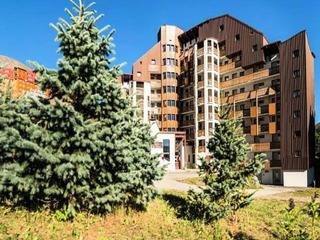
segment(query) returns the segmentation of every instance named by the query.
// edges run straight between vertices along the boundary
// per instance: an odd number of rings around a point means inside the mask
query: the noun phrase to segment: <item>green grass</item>
[[[196,239],[276,239],[274,235],[278,232],[279,224],[284,215],[284,211],[288,204],[287,201],[269,200],[256,200],[246,208],[239,211],[234,215],[219,221],[215,226],[211,225],[205,225],[200,222],[191,222],[177,216],[176,211],[177,207],[185,204],[186,193],[182,193],[174,191],[166,191],[159,197],[150,203],[149,206],[145,212],[127,212],[123,209],[119,209],[115,213],[104,216],[99,216],[84,214],[78,214],[74,221],[64,222],[60,222],[56,220],[55,216],[46,210],[32,212],[22,209],[12,209],[8,207],[0,207],[0,239],[28,239],[32,240],[49,239],[80,239],[84,240],[91,239],[115,239],[119,240],[126,239],[187,239],[193,240]],[[311,222],[307,219],[303,217],[299,221],[299,227],[303,228]],[[298,202],[296,206],[302,206],[303,202]],[[318,227],[320,230],[320,225],[318,221]],[[219,234],[222,238],[217,238]]]

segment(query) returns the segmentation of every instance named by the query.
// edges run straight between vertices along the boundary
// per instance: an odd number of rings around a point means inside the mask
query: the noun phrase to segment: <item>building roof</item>
[[[25,70],[32,70],[29,67],[22,63],[16,60],[3,55],[0,55],[0,65],[1,67],[4,64],[3,68],[4,67],[8,68],[12,68],[16,67],[21,68]]]

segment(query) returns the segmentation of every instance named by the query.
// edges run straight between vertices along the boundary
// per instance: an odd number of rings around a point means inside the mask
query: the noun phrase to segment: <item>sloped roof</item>
[[[32,70],[29,67],[22,63],[16,60],[6,56],[2,55],[0,55],[0,66],[4,64],[5,65],[4,67],[8,68],[12,68],[17,67],[21,68],[25,70]]]

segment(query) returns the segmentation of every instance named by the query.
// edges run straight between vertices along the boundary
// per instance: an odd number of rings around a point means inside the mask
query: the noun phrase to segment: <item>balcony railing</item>
[[[205,146],[199,146],[198,148],[198,152],[202,152],[200,153],[205,152]]]
[[[250,109],[244,109],[243,112],[243,116],[246,116],[244,117],[249,116],[250,116]]]
[[[281,71],[279,71],[279,66],[274,66],[276,67],[271,67],[269,70],[269,75],[272,75],[277,74]]]
[[[197,83],[198,88],[203,88],[204,86],[204,81],[201,81]]]
[[[189,112],[194,111],[194,106],[186,106],[182,108],[182,112]]]
[[[267,68],[266,70],[259,71],[248,75],[232,79],[233,80],[223,81],[225,82],[220,82],[220,87],[223,88],[234,86],[245,83],[261,78],[269,76],[269,72]]]
[[[269,124],[262,124],[261,127],[261,132],[268,132],[269,130]]]
[[[270,145],[270,149],[280,149],[280,142],[278,141],[274,142],[271,142]]]
[[[205,101],[204,97],[199,98],[197,99],[198,105],[203,104],[204,104],[204,99]]]
[[[259,143],[251,144],[252,151],[257,152],[269,151],[270,149],[270,142],[266,142],[268,143]]]
[[[198,130],[198,137],[202,137],[205,136],[205,130]]]
[[[195,138],[194,135],[195,134],[187,134],[186,137],[187,140],[193,140]]]
[[[194,120],[184,120],[186,121],[181,121],[180,123],[182,127],[189,126],[193,126],[194,124]]]
[[[156,101],[161,101],[161,94],[151,94],[151,100]]]
[[[205,116],[204,114],[198,114],[198,121],[203,121],[204,120]]]

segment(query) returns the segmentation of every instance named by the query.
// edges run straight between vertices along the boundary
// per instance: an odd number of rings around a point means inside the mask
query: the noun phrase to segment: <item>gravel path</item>
[[[195,190],[196,191],[200,191],[199,187],[195,186],[197,185],[192,185],[180,182],[178,180],[189,178],[197,177],[198,175],[197,171],[195,170],[177,170],[173,171],[169,171],[165,174],[164,178],[160,181],[155,182],[155,186],[160,190],[171,189],[169,190],[187,191],[191,188]],[[277,195],[280,194],[282,198],[287,199],[283,193],[286,193],[291,192],[296,190],[296,188],[285,187],[281,186],[263,185],[263,188],[258,190],[248,190],[251,192],[255,192],[253,197],[256,198],[277,198]]]

